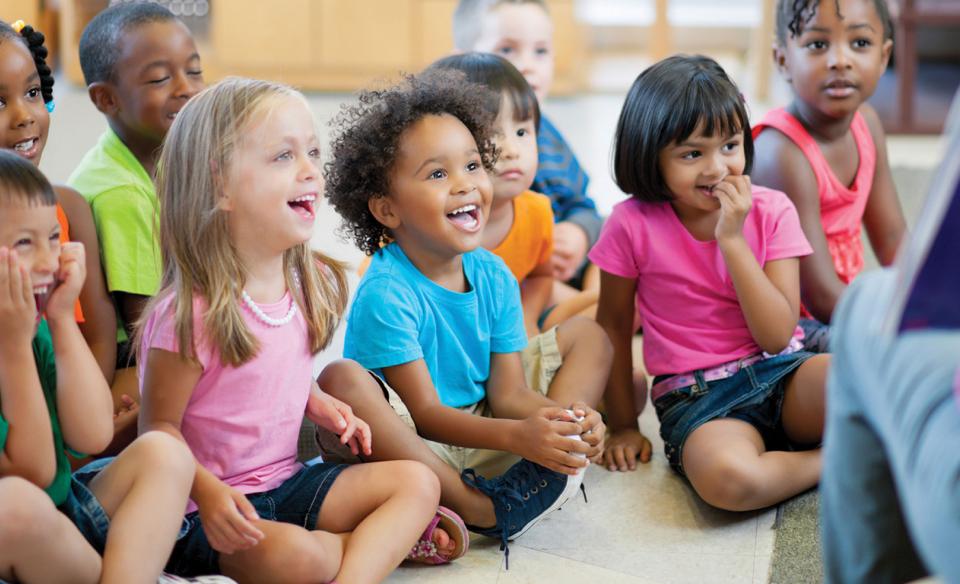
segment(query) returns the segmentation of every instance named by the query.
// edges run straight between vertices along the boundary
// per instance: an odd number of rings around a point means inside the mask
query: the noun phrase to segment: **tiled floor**
[[[717,511],[700,502],[685,483],[668,469],[651,407],[641,417],[642,431],[655,442],[653,462],[632,473],[617,474],[590,467],[585,481],[590,502],[572,501],[511,545],[510,570],[506,570],[497,543],[483,538],[475,539],[470,555],[447,567],[403,567],[392,576],[390,582],[518,583],[522,582],[701,583],[766,583],[773,545],[775,511],[736,514]],[[608,155],[623,95],[610,93],[552,100],[545,105],[545,110],[566,135],[592,178],[592,193],[604,214],[622,197],[610,178]],[[57,106],[42,167],[54,182],[64,182],[85,151],[94,143],[106,124],[87,99],[85,91],[60,83],[57,87]],[[940,144],[933,138],[897,138],[889,143],[893,164],[929,167],[935,162]],[[324,206],[318,218],[314,244],[333,256],[354,262],[360,259],[359,251],[333,234],[338,222],[331,208]],[[324,143],[329,132],[326,124],[346,96],[310,96]],[[337,356],[341,344],[335,342],[323,359]],[[754,106],[753,116],[757,117],[767,108]]]

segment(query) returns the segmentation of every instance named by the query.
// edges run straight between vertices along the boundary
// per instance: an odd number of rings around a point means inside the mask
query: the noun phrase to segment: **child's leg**
[[[154,582],[166,563],[176,539],[195,471],[195,462],[187,446],[169,435],[158,432],[148,432],[137,439],[91,481],[89,487],[111,519],[103,560],[102,582]]]
[[[349,534],[335,534],[324,531],[309,531],[298,525],[273,521],[260,520],[253,522],[265,537],[254,547],[231,554],[220,554],[219,559],[221,571],[241,584],[268,582],[277,584],[311,582],[329,582],[334,579],[343,558],[343,552]],[[367,559],[373,561],[376,556],[375,552]]]
[[[818,482],[821,466],[821,449],[797,452],[766,451],[763,439],[757,430],[746,422],[737,419],[725,418],[707,422],[692,432],[683,445],[682,463],[685,473],[696,491],[705,501],[719,508],[735,511],[742,511],[763,508],[777,503],[813,487]]]
[[[358,465],[348,468],[339,475],[325,499],[318,519],[317,528],[335,533],[352,532],[346,542],[341,565],[336,577],[337,582],[380,582],[402,562],[436,512],[440,496],[440,485],[436,476],[425,465],[410,461],[394,461]]]
[[[372,456],[368,458],[375,461],[412,460],[426,464],[441,481],[441,503],[458,513],[467,524],[482,527],[492,527],[496,522],[493,505],[490,499],[478,491],[466,485],[461,479],[458,471],[439,458],[416,432],[401,419],[386,400],[379,385],[367,371],[354,362],[344,360],[326,366],[317,381],[324,391],[349,404],[355,413],[371,427],[374,438]]]
[[[65,515],[59,512],[45,492],[31,483],[18,477],[0,478],[0,579],[8,581],[37,582],[97,582],[100,574],[101,561],[99,556]]]
[[[599,290],[582,291],[563,302],[557,303],[544,320],[542,328],[545,331],[566,321],[576,316],[581,316],[593,320],[595,319],[597,303],[599,298]]]
[[[817,444],[821,442],[825,423],[825,391],[827,374],[831,359],[830,355],[822,354],[811,358],[804,362],[790,378],[787,383],[782,408],[782,422],[785,433],[791,441],[801,444]]]
[[[548,397],[565,407],[580,400],[591,407],[596,407],[602,396],[609,376],[613,353],[609,339],[605,332],[595,322],[578,316],[563,323],[557,328],[557,342],[562,359],[562,363],[549,383]]]

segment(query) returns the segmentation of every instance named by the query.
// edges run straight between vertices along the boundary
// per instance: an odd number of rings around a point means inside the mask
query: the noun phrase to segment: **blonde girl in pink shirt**
[[[320,462],[305,467],[296,460],[299,429],[304,416],[334,433],[358,455],[372,454],[370,428],[345,405],[322,390],[344,384],[377,384],[367,372],[351,361],[331,363],[315,382],[312,376],[313,357],[327,345],[346,305],[347,294],[343,265],[308,248],[323,187],[318,164],[320,151],[311,113],[303,96],[286,86],[235,78],[215,85],[193,98],[178,115],[166,139],[159,163],[160,232],[164,271],[161,290],[145,312],[139,330],[142,403],[141,430],[160,430],[188,443],[196,460],[196,473],[186,517],[190,530],[178,540],[167,569],[182,576],[220,571],[241,582],[380,582],[405,558],[440,564],[463,553],[466,547],[459,518],[439,506],[439,479],[421,463],[402,461],[345,466]]]
[[[621,113],[614,145],[616,181],[631,198],[615,207],[589,257],[602,270],[598,321],[613,341],[615,357],[605,396],[611,436],[606,445],[604,461],[609,469],[633,470],[636,458],[649,459],[650,444],[638,430],[631,362],[632,316],[635,304],[644,324],[644,363],[654,379],[652,394],[669,463],[685,476],[705,502],[730,511],[767,507],[816,485],[821,467],[820,443],[824,417],[824,383],[829,357],[800,350],[798,258],[812,253],[792,204],[783,193],[751,185],[748,174],[754,154],[748,117],[741,93],[714,60],[700,56],[674,56],[645,70],[634,82]]]

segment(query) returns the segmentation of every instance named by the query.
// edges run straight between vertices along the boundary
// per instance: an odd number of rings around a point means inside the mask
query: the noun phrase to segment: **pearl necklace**
[[[294,317],[297,311],[296,301],[291,297],[291,304],[287,313],[282,318],[274,318],[266,314],[252,299],[245,290],[241,290],[241,296],[243,301],[257,319],[268,326],[275,327],[280,327],[289,323]]]

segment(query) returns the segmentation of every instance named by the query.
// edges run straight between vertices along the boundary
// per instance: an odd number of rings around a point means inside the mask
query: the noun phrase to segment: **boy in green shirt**
[[[0,151],[0,518],[0,580],[44,582],[156,582],[178,535],[194,472],[193,456],[183,444],[161,433],[145,433],[116,458],[99,461],[72,476],[66,452],[96,453],[104,449],[113,437],[111,392],[75,321],[73,310],[85,277],[84,248],[79,242],[60,244],[55,193],[35,166],[10,151]]]
[[[199,55],[189,29],[166,8],[154,3],[125,3],[115,5],[98,14],[86,27],[80,41],[80,60],[91,101],[107,117],[109,127],[94,148],[87,153],[67,182],[85,197],[91,205],[97,229],[108,290],[114,295],[122,322],[121,341],[132,330],[146,302],[158,289],[161,275],[161,260],[158,244],[158,201],[152,179],[160,146],[176,115],[187,101],[204,87]],[[118,357],[120,367],[129,366],[128,355],[121,351]]]

